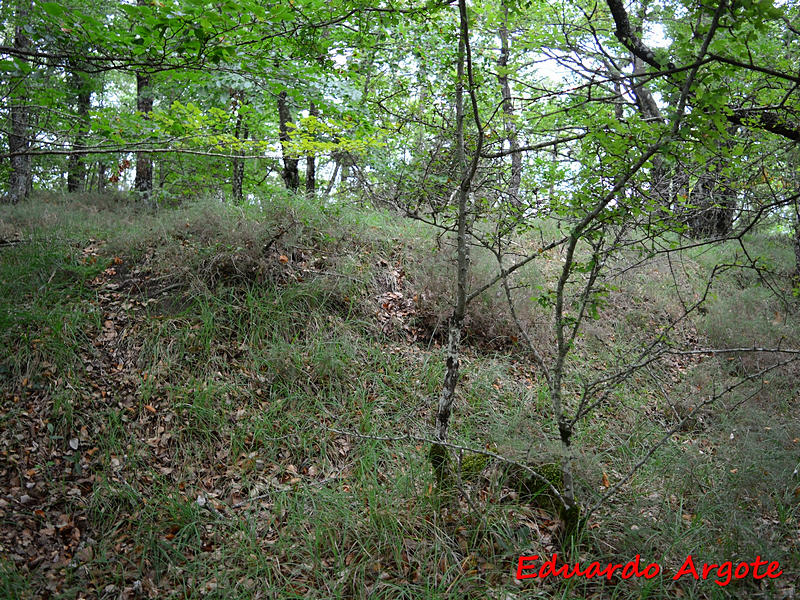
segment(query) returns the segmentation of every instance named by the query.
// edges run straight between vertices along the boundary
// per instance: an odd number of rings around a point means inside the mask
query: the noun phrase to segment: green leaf
[[[59,17],[63,15],[64,9],[59,3],[53,2],[46,2],[42,4],[42,8],[50,15],[55,17]]]

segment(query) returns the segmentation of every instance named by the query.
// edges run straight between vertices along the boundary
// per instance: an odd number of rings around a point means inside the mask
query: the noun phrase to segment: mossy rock
[[[452,487],[454,474],[453,461],[446,446],[434,444],[430,447],[429,456],[436,480],[437,487],[441,490],[447,490]],[[490,461],[490,457],[486,455],[477,453],[467,453],[462,456],[460,463],[460,476],[465,481],[474,481],[487,466]]]
[[[560,503],[554,496],[551,489],[527,470],[516,465],[511,465],[506,471],[506,484],[517,492],[522,502],[548,509],[556,508]],[[560,492],[563,485],[562,470],[560,465],[552,463],[545,464],[531,467],[535,472],[545,479]]]
[[[430,447],[429,456],[436,480],[437,487],[441,489],[449,489],[452,485],[451,458],[446,446],[439,444],[434,444]]]
[[[490,461],[490,457],[484,454],[472,453],[467,453],[461,457],[461,477],[466,481],[474,481],[487,466]]]
[[[562,540],[579,536],[586,523],[586,519],[581,516],[581,507],[578,503],[566,509],[561,501],[553,494],[552,490],[539,479],[526,470],[516,465],[511,465],[506,472],[506,484],[517,491],[521,501],[557,514],[563,523]],[[553,463],[545,464],[531,467],[535,472],[543,477],[561,493],[563,489],[563,477],[561,465]]]
[[[562,504],[559,511],[559,515],[564,524],[563,540],[573,537],[577,537],[581,532],[586,523],[586,519],[581,517],[581,508],[579,504],[576,504],[571,507],[565,509]]]

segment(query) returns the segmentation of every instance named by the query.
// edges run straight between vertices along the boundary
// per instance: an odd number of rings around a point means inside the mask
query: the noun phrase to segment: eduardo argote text
[[[611,579],[615,572],[623,579],[638,578],[652,579],[663,571],[658,563],[653,562],[641,566],[641,556],[637,554],[634,558],[626,563],[606,563],[592,562],[583,567],[579,563],[558,565],[556,553],[546,560],[541,560],[538,555],[524,556],[519,557],[516,576],[519,580],[536,578],[559,577],[565,579],[575,577]],[[767,561],[758,556],[751,562],[742,561],[735,564],[729,560],[721,563],[696,563],[692,555],[688,555],[681,566],[672,577],[672,581],[684,578],[692,578],[699,581],[714,578],[715,583],[721,586],[726,586],[734,579],[743,579],[749,577],[757,580],[778,578],[782,573],[779,563],[775,561]]]

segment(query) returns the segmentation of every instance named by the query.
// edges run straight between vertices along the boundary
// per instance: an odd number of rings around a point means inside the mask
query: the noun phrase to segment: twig
[[[665,350],[665,354],[684,355],[710,355],[719,354],[742,353],[760,352],[767,353],[779,353],[793,355],[800,355],[800,349],[792,349],[770,348],[753,346],[751,347],[729,348],[711,348],[691,350]]]
[[[149,295],[152,297],[155,297],[173,289],[185,286],[185,282],[178,282],[171,284],[164,287]]]
[[[293,218],[290,223],[284,227],[280,228],[277,233],[272,236],[264,246],[262,250],[265,254],[269,250],[274,243],[281,237],[291,228],[296,225],[296,221]]]
[[[341,474],[344,471],[345,467],[344,465],[333,474],[321,480],[308,482],[307,486],[320,486],[325,485],[331,481],[338,479]],[[253,502],[271,497],[275,490],[272,491],[241,501],[229,507],[231,509],[237,509]]]
[[[46,282],[40,286],[38,291],[40,291],[48,285],[49,285],[52,280],[54,277],[58,269],[56,267],[56,270],[55,268]]]

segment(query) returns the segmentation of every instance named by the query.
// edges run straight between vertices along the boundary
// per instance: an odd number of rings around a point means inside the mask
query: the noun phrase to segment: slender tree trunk
[[[667,207],[673,206],[676,213],[683,214],[683,221],[688,227],[690,235],[697,238],[710,237],[723,237],[731,231],[736,205],[736,199],[725,178],[711,173],[702,173],[697,177],[697,181],[691,187],[688,174],[668,168],[660,154],[653,157],[653,166],[651,180],[651,190],[662,206]],[[639,110],[643,117],[649,120],[664,123],[664,118],[652,94],[643,82],[647,71],[644,61],[637,56],[633,56],[633,67],[632,90],[635,96]],[[642,38],[649,3],[645,0],[640,7],[636,31],[637,37]],[[718,159],[711,159],[711,164],[718,163]],[[669,211],[663,211],[661,216],[666,216]],[[729,133],[735,131],[736,125]]]
[[[604,60],[604,66],[608,74],[609,79],[613,82],[615,98],[614,99],[614,104],[615,116],[620,122],[624,117],[624,105],[622,81],[623,76],[610,61]]]
[[[508,26],[508,6],[503,2],[504,17],[499,32],[501,43],[501,51],[497,61],[498,69],[498,79],[500,84],[503,102],[503,109],[505,117],[505,135],[511,149],[511,175],[507,189],[508,196],[513,204],[517,206],[521,205],[519,194],[522,172],[522,153],[513,151],[519,149],[516,124],[514,120],[514,108],[507,70],[510,54],[510,44]]]
[[[480,154],[482,149],[484,133],[480,120],[474,84],[469,37],[469,27],[466,0],[459,0],[458,5],[460,29],[458,55],[455,105],[456,113],[456,158],[461,170],[461,179],[457,194],[458,215],[457,220],[457,271],[454,309],[449,321],[446,372],[438,403],[436,419],[436,435],[439,442],[446,442],[447,432],[460,366],[460,344],[467,300],[467,285],[469,272],[468,235],[468,210],[473,178],[477,169]],[[474,155],[468,165],[464,141],[464,120],[465,116],[464,101],[464,91],[465,83],[469,86],[468,91],[477,132],[477,141]],[[442,463],[438,461],[444,454],[444,447],[439,443],[430,451],[433,465],[438,474]]]
[[[30,146],[29,119],[30,108],[26,105],[27,99],[26,87],[23,74],[19,82],[15,81],[14,90],[10,97],[10,105],[9,109],[10,119],[8,139],[9,151],[12,155],[10,160],[11,166],[9,174],[9,187],[8,192],[4,199],[6,203],[14,204],[26,198],[32,186],[31,157],[27,152]],[[31,0],[19,0],[16,9],[16,16],[17,24],[15,28],[14,43],[14,48],[21,51],[28,51],[31,46],[30,40],[25,34],[23,27],[28,21],[32,4]]]
[[[76,93],[76,110],[78,118],[78,126],[73,145],[74,152],[69,156],[68,167],[67,190],[72,193],[83,191],[86,187],[86,170],[84,162],[84,155],[81,151],[85,146],[85,142],[89,127],[89,114],[91,95],[91,86],[87,75],[74,70],[71,76],[74,89]]]
[[[666,209],[675,203],[677,195],[682,192],[678,185],[681,180],[679,174],[671,173],[660,154],[653,157],[653,166],[650,179],[651,192],[662,207]],[[643,76],[646,72],[645,64],[638,57],[633,56],[633,67],[632,90],[640,113],[647,121],[664,123],[665,120],[653,96],[643,81]],[[660,213],[663,218],[667,215],[669,211],[665,210]],[[641,35],[641,28],[637,33]]]
[[[107,183],[106,168],[106,163],[101,159],[97,164],[97,191],[101,193],[105,193],[106,181]]]
[[[316,167],[315,154],[312,152],[308,152],[306,158],[306,195],[311,198],[315,196],[316,190]],[[312,117],[317,117],[318,113],[317,109],[313,101],[310,101],[309,114]]]
[[[573,233],[569,241],[561,274],[557,285],[554,312],[554,318],[556,334],[557,352],[556,362],[551,372],[549,383],[551,400],[559,429],[562,451],[562,475],[563,495],[568,511],[573,512],[577,506],[574,491],[572,438],[573,428],[569,422],[563,405],[562,392],[562,380],[565,364],[565,360],[570,349],[571,341],[566,338],[565,333],[564,305],[566,286],[573,267],[574,256],[579,237],[577,233]],[[564,515],[570,517],[576,515]]]
[[[349,154],[346,152],[344,152],[339,154],[337,161],[341,168],[340,173],[340,187],[347,189],[348,180],[350,176],[351,160]]]
[[[796,281],[800,283],[800,202],[795,201],[795,225],[793,245],[795,257],[795,264],[794,277]]]
[[[793,204],[794,212],[794,234],[793,245],[795,257],[795,267],[793,277],[795,285],[800,285],[800,199],[796,198]],[[790,157],[788,164],[793,173],[799,173],[798,167],[800,167],[800,152],[796,151]],[[765,171],[765,177],[767,176]]]
[[[462,181],[458,191],[457,250],[457,264],[455,306],[448,324],[448,340],[445,378],[439,398],[436,419],[436,429],[438,441],[445,442],[460,368],[460,342],[466,305],[466,289],[468,270],[468,263],[466,237],[467,209],[469,182]],[[466,158],[464,142],[464,106],[463,97],[464,89],[465,51],[464,26],[462,22],[459,42],[457,64],[457,77],[455,97],[456,125],[456,154],[461,176],[466,177]]]
[[[153,171],[152,158],[150,154],[145,152],[136,152],[136,170],[134,188],[141,196],[145,200],[149,200],[152,193],[153,185]],[[136,74],[137,89],[137,109],[146,119],[153,108],[153,94],[150,75],[144,72],[140,72]],[[137,0],[137,6],[143,6],[147,4],[149,0]]]
[[[240,157],[232,158],[232,191],[233,201],[237,204],[243,204],[244,159]],[[249,133],[247,124],[243,122],[243,114],[241,100],[238,95],[234,95],[234,104],[237,112],[237,116],[234,137],[238,140],[247,140]],[[239,155],[244,155],[244,148],[238,150]]]
[[[663,116],[652,94],[643,82],[646,71],[645,65],[641,59],[634,56],[633,59],[634,64],[633,75],[633,90],[639,108],[641,113],[646,119],[664,122]]]
[[[243,187],[245,163],[244,158],[238,157],[233,159],[232,172],[232,188],[234,202],[238,204],[243,204],[244,200]],[[246,124],[244,125],[242,132],[242,136],[240,139],[245,140],[249,137],[249,130]],[[243,149],[238,152],[244,155],[244,150]]]
[[[651,192],[659,203],[665,210],[659,212],[662,217],[666,217],[669,213],[668,208],[674,204],[678,195],[686,192],[678,184],[683,182],[680,174],[672,172],[665,164],[663,158],[657,154],[653,159],[653,166],[650,179]],[[646,78],[647,66],[639,57],[632,54],[631,58],[633,66],[631,81],[631,87],[639,112],[643,118],[651,122],[665,123],[666,122],[651,92],[645,83]],[[649,4],[646,0],[639,7],[635,32],[638,37],[642,37]],[[620,104],[617,114],[621,116],[622,108]],[[615,91],[617,81],[615,78]]]
[[[299,170],[298,166],[299,160],[291,155],[287,148],[287,144],[292,140],[289,131],[289,125],[292,121],[290,108],[288,102],[288,95],[286,91],[279,92],[277,101],[279,121],[279,137],[282,147],[284,167],[282,173],[282,178],[287,189],[293,191],[297,191],[300,185]]]
[[[146,152],[136,152],[136,169],[134,189],[141,195],[143,199],[148,200],[152,194],[153,184],[153,171],[152,158],[150,154]],[[142,73],[137,73],[136,77],[137,81],[137,110],[145,115],[145,119],[152,110],[153,106],[153,96],[150,75]]]

